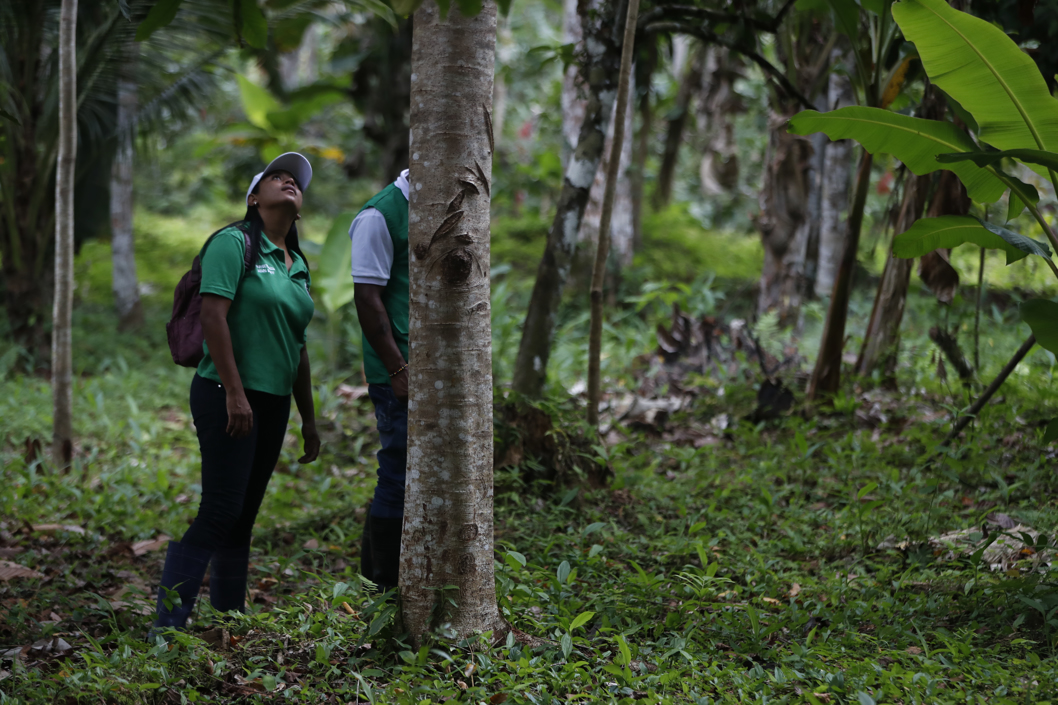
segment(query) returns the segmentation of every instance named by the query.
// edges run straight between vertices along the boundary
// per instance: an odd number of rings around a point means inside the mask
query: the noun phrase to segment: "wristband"
[[[406,363],[397,370],[389,374],[389,377],[392,378],[404,371],[408,369],[408,364]]]

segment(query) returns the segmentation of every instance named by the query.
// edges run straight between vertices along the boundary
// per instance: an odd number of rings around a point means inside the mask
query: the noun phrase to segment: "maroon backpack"
[[[169,347],[174,361],[177,365],[196,368],[204,356],[203,348],[204,336],[200,321],[202,302],[200,287],[202,276],[200,258],[216,233],[208,239],[199,255],[194,258],[191,269],[183,276],[175,289],[172,315],[166,326]],[[251,249],[250,236],[241,228],[245,239],[244,268],[247,272],[250,267]]]

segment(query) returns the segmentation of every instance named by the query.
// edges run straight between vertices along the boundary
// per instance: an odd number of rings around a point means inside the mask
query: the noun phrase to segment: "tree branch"
[[[760,31],[773,34],[777,32],[786,14],[794,4],[796,0],[787,0],[776,16],[768,18],[753,18],[737,13],[726,13],[695,6],[679,5],[665,5],[657,7],[641,16],[638,24],[643,28],[656,21],[677,21],[683,18],[690,18],[706,20],[712,23],[744,24]]]
[[[741,54],[755,63],[767,74],[772,77],[779,87],[790,97],[795,99],[806,109],[815,110],[816,106],[795,87],[781,71],[753,49],[722,38],[706,28],[671,21],[650,23],[642,28],[642,32],[674,32],[697,37],[703,41],[728,48]]]

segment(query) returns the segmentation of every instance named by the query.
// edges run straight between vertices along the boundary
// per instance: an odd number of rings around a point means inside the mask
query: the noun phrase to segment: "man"
[[[369,515],[366,520],[361,551],[361,573],[385,591],[397,587],[403,514],[407,445],[409,281],[408,218],[408,170],[404,170],[396,180],[367,202],[350,227],[355,304],[363,333],[364,368],[381,440],[381,449],[378,453],[378,479]]]

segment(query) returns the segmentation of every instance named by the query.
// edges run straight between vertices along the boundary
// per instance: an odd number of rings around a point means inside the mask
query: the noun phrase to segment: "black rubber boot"
[[[373,568],[373,575],[368,577],[377,584],[380,590],[384,592],[397,587],[398,583],[402,528],[403,518],[391,518],[369,517],[371,525],[371,561]]]
[[[245,612],[245,602],[250,546],[246,546],[218,548],[213,554],[210,573],[210,603],[217,612]]]
[[[371,518],[369,514],[365,518],[365,520],[360,551],[360,574],[370,580],[374,581],[374,569],[371,551]]]
[[[148,635],[148,640],[152,642],[166,628],[184,629],[195,604],[202,581],[210,562],[213,551],[170,541],[159,589],[157,601],[157,615],[153,626]],[[180,603],[175,605],[177,595]]]

